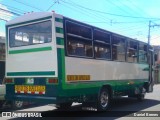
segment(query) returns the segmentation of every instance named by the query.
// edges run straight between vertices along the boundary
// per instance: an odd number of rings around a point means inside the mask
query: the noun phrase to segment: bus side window
[[[138,51],[137,47],[138,49],[138,42],[130,40],[128,40],[127,54],[127,61],[130,62],[137,62],[137,57],[134,56],[137,56]]]
[[[85,54],[84,45],[82,44],[77,43],[76,49],[75,52],[77,56],[85,56]]]
[[[113,36],[112,41],[112,59],[114,60],[121,61],[125,61],[125,39],[121,37],[115,36]]]
[[[110,46],[105,46],[107,45],[103,46],[105,45],[98,45],[98,43],[95,47],[95,57],[98,58],[111,59],[110,48]]]
[[[70,41],[67,46],[67,50],[68,54],[73,55],[74,54],[74,50],[72,45]]]
[[[93,50],[92,46],[86,46],[86,50],[87,48],[86,52],[86,56],[91,57],[93,56]]]
[[[95,57],[99,59],[111,59],[111,54],[110,39],[110,33],[106,32],[96,29],[95,31],[94,29],[94,47],[95,45],[94,49],[95,53]]]
[[[113,46],[112,49],[112,58],[113,60],[117,60],[117,50],[116,46]]]
[[[89,26],[85,26],[85,25],[74,22],[68,21],[66,21],[66,26],[67,42],[67,50],[68,55],[70,55],[82,57],[93,57],[93,51],[92,34],[92,30]]]
[[[147,45],[141,42],[139,42],[139,55],[138,56],[139,62],[145,62],[146,64],[147,60],[147,48],[146,50],[147,46]]]

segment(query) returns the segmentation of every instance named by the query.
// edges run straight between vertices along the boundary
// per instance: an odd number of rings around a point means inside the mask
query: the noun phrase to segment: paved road
[[[79,120],[84,119],[92,120],[97,119],[97,120],[102,119],[106,120],[106,118],[107,117],[107,119],[116,119],[118,120],[127,119],[125,120],[132,119],[136,120],[135,119],[139,120],[140,119],[149,120],[154,119],[152,120],[160,119],[160,116],[156,118],[157,117],[128,117],[128,115],[133,115],[133,114],[138,112],[151,113],[150,111],[152,111],[153,114],[156,114],[158,110],[159,112],[160,110],[160,85],[155,85],[154,88],[154,92],[152,93],[147,93],[146,95],[146,99],[142,102],[138,102],[136,99],[124,97],[116,98],[118,99],[113,100],[112,105],[111,112],[94,112],[95,109],[89,108],[84,107],[82,111],[82,105],[80,104],[73,104],[73,107],[69,110],[62,111],[58,110],[52,105],[50,105],[36,106],[20,110],[18,111],[41,111],[42,115],[45,116],[51,116],[58,117],[58,119],[64,119],[64,116],[72,116],[68,118],[65,117],[65,120],[70,119],[79,119]],[[21,118],[13,118],[16,119],[23,119]],[[111,113],[111,117],[108,117],[107,116],[110,116]],[[60,115],[61,117],[61,118],[59,117]],[[9,110],[4,110],[7,111]],[[14,112],[16,111],[11,111]],[[78,118],[76,117],[79,116]]]

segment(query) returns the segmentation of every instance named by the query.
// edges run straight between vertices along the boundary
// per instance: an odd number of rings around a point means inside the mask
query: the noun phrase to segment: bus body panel
[[[145,71],[143,70],[149,66],[147,64],[129,63],[124,62],[110,61],[90,59],[79,58],[69,57],[65,57],[66,71],[66,75],[90,75],[90,80],[86,80],[86,81],[90,81],[107,80],[130,80],[143,79],[147,79],[148,77],[148,71]],[[79,81],[78,79],[77,81]],[[69,82],[68,80],[67,82]]]
[[[17,27],[25,26],[30,25],[47,21],[51,21],[52,27],[52,42],[46,43],[38,44],[23,46],[14,47],[10,47],[10,43],[9,42],[7,48],[8,50],[6,54],[6,63],[7,61],[6,68],[6,77],[38,77],[56,77],[58,76],[57,71],[57,55],[56,46],[55,35],[54,22],[51,18],[53,17],[51,15],[50,18],[44,19],[38,19],[37,22],[28,21],[19,25],[14,25],[13,23],[13,26],[9,25],[8,30],[8,32],[13,29]],[[9,33],[8,36],[9,40],[10,39],[9,37]]]
[[[63,16],[53,13],[52,14],[52,18],[43,19],[43,16],[38,17],[39,21],[52,20],[52,42],[50,43],[40,44],[29,46],[10,48],[8,44],[7,49],[7,53],[6,78],[11,78],[15,82],[6,84],[6,99],[10,99],[28,101],[33,101],[49,103],[62,103],[70,101],[76,102],[91,101],[97,100],[97,96],[100,90],[103,86],[108,85],[111,87],[113,96],[122,95],[131,95],[136,93],[136,90],[143,87],[144,83],[148,81],[148,72],[144,69],[148,67],[148,63],[133,63],[116,61],[106,60],[101,60],[93,58],[88,58],[72,56],[66,56],[66,35],[64,25],[65,21]],[[45,86],[45,91],[42,92],[24,93],[24,91],[16,91],[16,85],[21,85],[22,87],[29,86]],[[36,23],[36,17],[33,17],[30,22],[26,22],[23,17],[18,21],[20,22],[14,20],[7,24],[7,31],[18,24],[20,26],[25,24]],[[26,81],[31,79],[35,82],[29,85]],[[50,81],[55,82],[57,83],[50,83]],[[47,14],[44,17],[48,17]],[[9,35],[6,36],[9,38]],[[28,50],[28,52],[25,51]]]
[[[6,48],[7,49],[6,56],[6,80],[13,80],[13,82],[11,83],[6,83],[6,99],[11,100],[35,101],[37,101],[48,103],[49,103],[50,100],[51,103],[55,103],[58,101],[57,98],[60,83],[58,78],[57,51],[56,36],[58,36],[56,33],[56,29],[55,29],[57,25],[55,22],[55,15],[54,13],[46,14],[41,14],[33,13],[34,15],[29,14],[24,17],[21,17],[7,23],[6,27],[7,31],[6,36],[7,40],[11,39],[10,38],[9,35],[9,31],[12,29],[23,26],[33,25],[38,23],[42,23],[46,21],[51,21],[51,25],[50,25],[52,29],[51,33],[52,35],[52,41],[47,43],[38,44],[23,46],[14,47],[10,47],[9,41],[7,41]],[[40,87],[45,87],[44,91],[39,90]],[[52,82],[55,81],[55,83]],[[34,17],[29,17],[32,16]],[[51,81],[52,83],[49,82]],[[29,91],[32,90],[34,91]]]

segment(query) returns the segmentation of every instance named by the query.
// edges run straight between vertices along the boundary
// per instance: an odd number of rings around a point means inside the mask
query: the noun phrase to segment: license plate
[[[37,86],[39,85],[35,86],[21,85],[15,85],[15,91],[19,91],[28,92],[45,92],[45,86]]]

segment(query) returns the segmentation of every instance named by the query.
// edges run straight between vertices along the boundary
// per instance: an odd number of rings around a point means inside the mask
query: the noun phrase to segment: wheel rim
[[[100,103],[103,108],[106,108],[108,104],[108,96],[107,92],[103,91],[101,94],[100,99]]]
[[[21,101],[15,101],[15,105],[17,108],[21,108],[23,104],[23,102]]]

